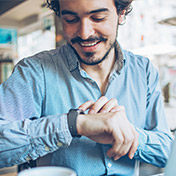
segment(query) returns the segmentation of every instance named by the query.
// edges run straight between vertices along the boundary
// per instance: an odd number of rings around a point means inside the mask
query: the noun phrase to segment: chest
[[[96,101],[102,96],[101,91],[95,81],[89,77],[83,77],[77,72],[72,73],[66,73],[61,76],[59,74],[55,75],[51,75],[46,81],[46,91],[43,111],[43,115],[49,115],[62,113],[66,113],[72,108],[78,108],[82,104],[89,100]],[[138,78],[133,77],[133,79],[125,72],[117,76],[112,77],[109,81],[106,88],[105,95],[108,99],[116,98],[119,104],[125,107],[127,116],[131,123],[136,124],[141,127],[145,123],[144,118],[145,120],[146,98],[147,100],[146,93],[146,86],[144,82]]]

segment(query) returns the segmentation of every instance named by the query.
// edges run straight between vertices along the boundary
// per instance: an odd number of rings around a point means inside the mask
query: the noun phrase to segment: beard
[[[83,54],[86,58],[86,60],[80,57],[80,56],[76,50],[71,44],[71,46],[76,54],[78,58],[78,60],[82,63],[86,65],[96,65],[100,63],[105,60],[108,56],[111,50],[115,47],[116,39],[112,42],[111,42],[106,52],[103,57],[96,60],[94,60],[94,55],[96,55],[96,53],[94,52],[84,52]],[[90,38],[86,40],[84,40],[79,37],[76,37],[72,39],[71,42],[73,44],[83,42],[87,42],[94,41],[92,42],[96,41],[105,42],[108,40],[106,38],[100,37]]]
[[[115,40],[110,46],[108,50],[106,52],[104,56],[100,59],[95,61],[91,61],[91,57],[92,59],[95,53],[91,52],[88,52],[84,53],[87,59],[88,60],[83,60],[80,56],[78,57],[79,61],[83,63],[83,64],[90,65],[96,65],[100,63],[106,59],[110,52],[115,46]]]

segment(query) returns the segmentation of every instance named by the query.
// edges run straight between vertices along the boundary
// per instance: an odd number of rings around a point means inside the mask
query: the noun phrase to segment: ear
[[[126,10],[123,10],[119,15],[118,24],[121,25],[125,23],[125,16]]]

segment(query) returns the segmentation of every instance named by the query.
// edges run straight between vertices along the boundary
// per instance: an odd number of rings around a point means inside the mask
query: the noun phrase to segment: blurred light
[[[169,25],[176,26],[176,17],[171,17],[173,18],[164,19],[166,20],[159,21],[159,24],[164,24]]]
[[[146,46],[136,49],[133,50],[134,53],[142,55],[158,55],[167,54],[176,53],[176,46],[172,45],[162,44],[158,44],[156,45],[152,45]]]

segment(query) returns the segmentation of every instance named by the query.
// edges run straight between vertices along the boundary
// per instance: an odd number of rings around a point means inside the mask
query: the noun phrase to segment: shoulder
[[[144,66],[144,67],[148,65],[150,62],[149,58],[139,55],[133,53],[129,51],[123,50],[123,53],[125,61],[127,64],[135,64],[140,66]]]
[[[152,73],[150,72],[157,74],[158,71],[156,69],[150,60],[150,59],[144,56],[138,55],[133,53],[129,51],[123,50],[124,60],[125,58],[125,63],[126,67],[127,67],[134,70],[138,71],[142,71],[146,73]]]
[[[52,65],[58,64],[58,62],[64,62],[63,55],[69,52],[69,47],[66,45],[64,45],[55,49],[43,51],[31,56],[24,58],[17,63],[17,66],[22,65],[26,65],[30,66],[35,65],[35,67],[40,66],[49,65],[47,66]]]

